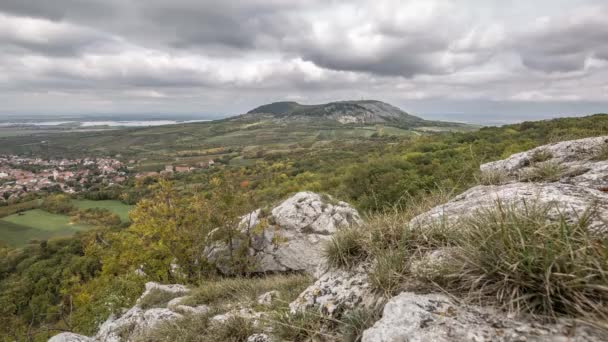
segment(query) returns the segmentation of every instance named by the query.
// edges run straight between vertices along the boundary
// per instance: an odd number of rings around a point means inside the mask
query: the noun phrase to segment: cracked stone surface
[[[317,310],[326,316],[335,317],[346,311],[356,308],[365,307],[372,308],[380,304],[381,298],[373,292],[367,278],[367,274],[364,266],[360,266],[358,269],[351,271],[333,269],[326,272],[316,281],[299,295],[297,299],[290,303],[290,310],[292,314],[309,310]]]
[[[440,342],[463,341],[479,342],[484,341],[569,341],[603,341],[607,337],[582,326],[577,326],[572,322],[563,321],[556,324],[543,324],[518,320],[486,308],[456,304],[446,296],[441,294],[417,294],[410,292],[404,292],[389,301],[384,308],[382,318],[363,333],[362,342],[424,342],[429,341]]]
[[[248,253],[256,259],[256,267],[255,272],[270,272],[303,271],[313,274],[317,271],[318,267],[323,264],[322,253],[323,244],[339,229],[360,223],[361,219],[357,211],[345,202],[337,201],[330,197],[310,192],[299,192],[272,209],[267,217],[263,217],[262,210],[258,209],[244,216],[239,226],[243,233],[249,230],[251,237],[251,247]],[[224,264],[228,254],[227,244],[217,243],[213,246],[206,248],[205,253],[209,261],[214,262],[220,271],[225,274],[231,274],[230,269]],[[241,241],[233,241],[234,245],[238,246]]]

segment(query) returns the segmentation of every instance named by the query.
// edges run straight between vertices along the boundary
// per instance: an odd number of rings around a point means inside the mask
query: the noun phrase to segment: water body
[[[101,121],[37,121],[29,120],[19,122],[15,121],[11,122],[0,122],[0,127],[10,127],[29,126],[46,127],[59,126],[82,127],[94,127],[98,126],[117,127],[145,127],[167,125],[186,123],[203,122],[210,120],[135,120],[115,121],[111,120]]]

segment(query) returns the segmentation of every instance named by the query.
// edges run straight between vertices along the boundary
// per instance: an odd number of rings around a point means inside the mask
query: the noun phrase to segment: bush
[[[452,274],[446,277],[449,289],[468,291],[477,298],[491,299],[514,311],[521,311],[551,317],[562,315],[606,320],[608,316],[608,241],[591,235],[587,231],[587,215],[583,215],[578,222],[570,223],[563,217],[556,221],[548,221],[549,211],[556,209],[549,205],[538,205],[508,206],[498,202],[495,208],[480,211],[470,218],[463,221],[454,228],[461,232],[456,260],[460,267]]]

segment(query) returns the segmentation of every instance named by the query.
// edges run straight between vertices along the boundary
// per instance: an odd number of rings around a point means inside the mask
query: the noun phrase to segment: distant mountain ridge
[[[313,121],[318,122],[323,121],[336,122],[342,124],[386,124],[404,127],[414,127],[434,125],[445,125],[446,123],[425,120],[419,117],[409,114],[402,110],[387,103],[375,100],[360,100],[358,101],[343,101],[312,105],[305,105],[294,102],[276,102],[260,106],[248,112],[244,117],[263,117],[268,116],[281,121],[293,121],[300,122]]]

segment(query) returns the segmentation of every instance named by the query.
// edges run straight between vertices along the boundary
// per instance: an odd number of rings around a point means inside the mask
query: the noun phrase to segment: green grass
[[[129,212],[133,209],[133,205],[128,205],[116,200],[102,200],[98,201],[88,200],[73,200],[72,202],[74,206],[80,209],[86,209],[95,208],[106,209],[113,213],[117,214],[123,222],[129,222]]]
[[[5,217],[0,220],[0,240],[4,241],[13,246],[18,247],[26,245],[30,240],[34,239],[39,240],[73,235],[74,233],[92,228],[91,226],[83,224],[71,224],[67,216],[49,213],[40,209],[35,209]]]

